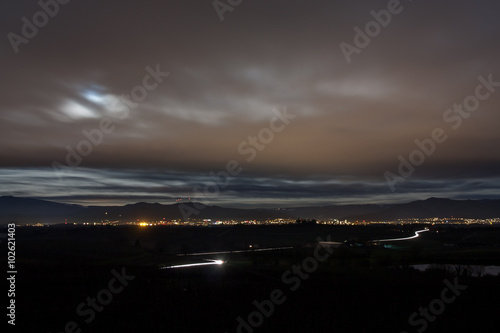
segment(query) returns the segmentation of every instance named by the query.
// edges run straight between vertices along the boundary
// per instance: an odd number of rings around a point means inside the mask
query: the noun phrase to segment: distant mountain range
[[[14,221],[20,223],[33,223],[38,222],[42,223],[83,222],[97,222],[106,220],[113,221],[119,220],[126,221],[136,221],[183,220],[182,208],[191,219],[236,219],[240,220],[255,219],[263,220],[268,218],[291,217],[283,212],[273,210],[225,208],[217,206],[209,206],[198,203],[190,203],[165,205],[157,203],[148,203],[142,202],[120,206],[87,206],[59,203],[39,199],[2,196],[0,200],[0,223],[3,224]]]
[[[500,200],[456,200],[440,198],[428,198],[430,199],[416,201],[388,206],[384,209],[376,212],[357,214],[351,217],[351,219],[361,219],[365,220],[376,221],[403,218],[417,218],[440,217],[480,218],[495,218],[500,217]]]
[[[480,218],[489,218],[500,217],[500,200],[457,200],[434,198],[401,204],[383,205],[336,205],[303,207],[280,209],[247,209],[227,208],[216,206],[208,206],[197,203],[184,203],[182,207],[183,211],[198,211],[199,213],[189,215],[192,219],[213,219],[260,220],[278,218],[302,218],[325,219],[336,218],[341,219],[375,221],[406,218],[447,217]],[[123,206],[86,206],[60,203],[38,199],[3,196],[0,200],[0,224],[12,222],[21,223],[42,223],[85,222],[109,220],[136,221],[183,220],[180,204],[167,205],[156,203],[146,203],[142,202]]]

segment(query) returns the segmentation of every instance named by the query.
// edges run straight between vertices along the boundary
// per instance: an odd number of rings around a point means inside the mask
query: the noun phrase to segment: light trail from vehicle
[[[183,268],[200,266],[213,265],[221,265],[225,263],[225,261],[221,260],[217,260],[205,259],[209,262],[196,263],[190,264],[185,264],[169,266],[162,267],[159,269],[166,269]]]
[[[420,236],[420,233],[430,231],[430,230],[426,228],[426,229],[416,231],[414,236],[406,237],[402,238],[386,239],[370,241],[373,242],[382,242],[401,241],[414,239]]]

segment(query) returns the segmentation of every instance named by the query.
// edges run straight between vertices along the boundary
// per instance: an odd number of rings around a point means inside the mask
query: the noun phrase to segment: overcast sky
[[[355,27],[365,30],[366,24],[374,20],[371,11],[388,10],[388,1],[264,0],[244,0],[231,10],[215,9],[212,0],[70,1],[44,22],[37,0],[1,2],[0,87],[0,195],[35,197],[82,204],[121,204],[139,201],[173,203],[178,198],[198,197],[207,203],[229,206],[272,206],[371,202],[386,203],[438,197],[461,198],[500,198],[500,82],[500,55],[500,2],[492,0],[457,1],[403,0],[384,28],[375,23],[369,42],[345,56],[345,44],[356,48]],[[408,177],[399,173],[399,156],[409,160],[418,140],[427,140],[437,128],[445,138]],[[89,154],[68,167],[68,150],[86,147],[84,131],[94,133],[99,132]],[[241,168],[238,174],[216,188],[209,173],[223,171],[228,161],[235,160]],[[446,111],[479,92],[482,98],[471,112]],[[34,20],[42,23],[36,33],[22,26]],[[123,96],[129,95],[131,103],[145,91],[144,99],[127,107]],[[215,194],[200,197],[195,187],[203,191],[209,185]],[[264,141],[253,148],[249,135]],[[277,113],[290,115],[283,121],[275,118]],[[396,177],[387,183],[387,172]]]

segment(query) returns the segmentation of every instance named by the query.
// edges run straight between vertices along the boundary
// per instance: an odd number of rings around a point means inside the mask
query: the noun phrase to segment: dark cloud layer
[[[211,1],[72,1],[59,7],[59,12],[15,53],[7,35],[11,32],[21,35],[23,15],[30,19],[40,8],[37,1],[7,2],[1,5],[0,98],[0,171],[3,194],[44,197],[73,202],[116,203],[144,200],[165,202],[193,195],[192,188],[209,183],[208,172],[223,170],[228,160],[237,160],[244,170],[210,201],[222,204],[265,205],[342,202],[386,202],[435,196],[483,198],[499,196],[500,162],[499,145],[500,87],[454,130],[442,117],[449,108],[475,93],[479,75],[500,83],[498,1],[401,1],[402,13],[393,16],[391,22],[348,64],[340,48],[340,42],[354,44],[354,26],[364,27],[373,18],[369,11],[387,9],[387,1],[244,1],[220,21]],[[387,171],[397,173],[399,154],[407,158],[416,147],[414,141],[428,139],[435,128],[442,128],[448,138],[392,193],[383,175]],[[54,161],[65,164],[67,146],[74,148],[86,138],[82,132],[97,129],[102,118],[109,118],[115,126],[80,164],[66,173],[62,180],[51,168]],[[246,140],[269,126],[276,107],[284,107],[296,117],[250,162],[237,149]],[[110,106],[143,82],[148,67],[170,73],[126,118]]]

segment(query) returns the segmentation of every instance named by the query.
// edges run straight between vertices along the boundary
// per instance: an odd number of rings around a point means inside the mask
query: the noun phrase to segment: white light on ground
[[[422,230],[416,231],[414,236],[413,236],[402,238],[386,239],[373,241],[376,242],[382,242],[397,241],[401,241],[413,239],[418,237],[421,235],[419,235],[420,233],[429,231],[429,229],[424,229]]]
[[[166,269],[181,268],[194,267],[198,266],[217,265],[221,265],[225,263],[223,260],[217,260],[207,259],[206,258],[207,262],[196,263],[188,264],[177,265],[161,267],[161,269]]]

